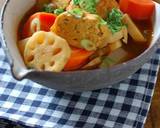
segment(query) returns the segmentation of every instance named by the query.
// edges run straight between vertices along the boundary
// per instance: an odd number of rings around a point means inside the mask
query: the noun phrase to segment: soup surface
[[[24,17],[21,22],[19,26],[18,35],[18,46],[25,63],[28,68],[34,68],[41,71],[50,71],[57,72],[64,71],[83,70],[87,70],[99,68],[105,68],[109,67],[125,62],[138,56],[146,50],[149,46],[152,39],[153,25],[152,26],[151,16],[145,18],[135,18],[131,15],[121,9],[121,4],[114,0],[109,0],[113,5],[109,4],[105,6],[104,0],[99,0],[96,4],[94,0],[90,3],[91,0],[81,1],[81,3],[75,3],[75,0],[47,0],[45,1],[37,1],[36,5],[29,10]]]

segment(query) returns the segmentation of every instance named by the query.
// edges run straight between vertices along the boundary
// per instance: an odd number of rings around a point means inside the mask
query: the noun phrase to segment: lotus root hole
[[[54,66],[55,62],[53,61],[49,63],[51,64],[50,65],[51,67]]]
[[[53,51],[53,55],[56,55],[62,51],[62,49],[61,48],[57,48]]]
[[[45,64],[42,64],[40,67],[41,70],[45,70]]]
[[[32,44],[30,47],[31,50],[34,50],[35,48],[34,44],[33,46]]]
[[[43,41],[37,41],[37,44],[41,45],[42,43],[43,45]]]
[[[30,62],[34,60],[34,55],[31,55],[27,57],[27,61]]]
[[[48,41],[49,46],[50,45],[53,45],[54,43],[54,41]]]

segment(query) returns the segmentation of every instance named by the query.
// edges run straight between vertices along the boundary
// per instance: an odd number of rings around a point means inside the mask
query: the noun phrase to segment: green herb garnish
[[[99,20],[99,24],[102,25],[107,25],[107,21],[106,21],[98,15],[96,15],[97,19]]]
[[[64,9],[55,9],[54,12],[54,14],[59,15],[65,11]]]
[[[120,10],[115,8],[113,9],[111,9],[113,10],[109,13],[106,21],[107,21],[107,24],[109,28],[112,32],[113,33],[115,33],[121,30],[124,25],[122,22],[122,16],[123,16]]]
[[[60,9],[56,9],[50,4],[46,4],[45,6],[44,4],[43,11],[49,13],[53,13],[57,15],[58,15],[64,12],[66,10],[59,8]]]
[[[103,25],[107,25],[107,22],[103,19],[101,17],[100,21],[100,24]]]
[[[75,5],[79,5],[80,1],[81,0],[73,0],[73,4]]]
[[[93,13],[95,14],[96,12],[96,6],[99,1],[100,0],[73,0],[73,4],[81,6],[79,7],[81,8],[88,12]]]
[[[69,13],[77,18],[82,18],[84,13],[83,10],[82,10],[79,8],[74,8],[76,9],[69,10],[68,13]]]
[[[55,10],[50,4],[45,4],[42,11],[49,13],[54,13],[54,9]]]

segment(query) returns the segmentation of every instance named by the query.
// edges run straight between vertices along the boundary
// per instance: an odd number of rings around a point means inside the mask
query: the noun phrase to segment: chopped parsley
[[[69,13],[77,18],[82,18],[84,13],[83,10],[82,10],[79,8],[74,8],[76,9],[69,10],[68,13]]]
[[[64,12],[66,10],[59,8],[60,9],[56,9],[51,5],[53,4],[46,4],[45,6],[44,4],[43,11],[49,13],[53,13],[57,15],[58,15]]]
[[[113,10],[108,14],[107,20],[106,18],[107,24],[109,28],[112,32],[113,33],[115,33],[121,30],[124,25],[122,21],[122,16],[123,16],[119,9],[113,8],[115,9],[111,9]]]
[[[84,10],[89,12],[92,13],[96,13],[96,6],[99,1],[100,0],[73,0],[73,4],[81,6],[79,7],[83,9],[84,9]]]
[[[74,5],[79,5],[80,1],[81,0],[73,0]]]
[[[45,4],[42,11],[49,13],[54,13],[54,9],[55,10],[51,4]]]

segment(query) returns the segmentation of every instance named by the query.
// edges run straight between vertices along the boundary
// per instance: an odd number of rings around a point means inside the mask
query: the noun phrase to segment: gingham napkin
[[[109,88],[100,90],[85,92],[81,93],[61,92],[47,88],[32,82],[28,80],[24,80],[20,82],[15,80],[12,76],[10,70],[10,66],[6,58],[2,48],[0,46],[0,118],[11,120],[15,122],[26,126],[50,128],[115,128],[131,128],[135,127],[138,128],[143,127],[145,122],[150,105],[157,77],[158,70],[160,62],[160,48],[157,51],[148,63],[144,64],[142,68],[134,74],[125,80]]]

